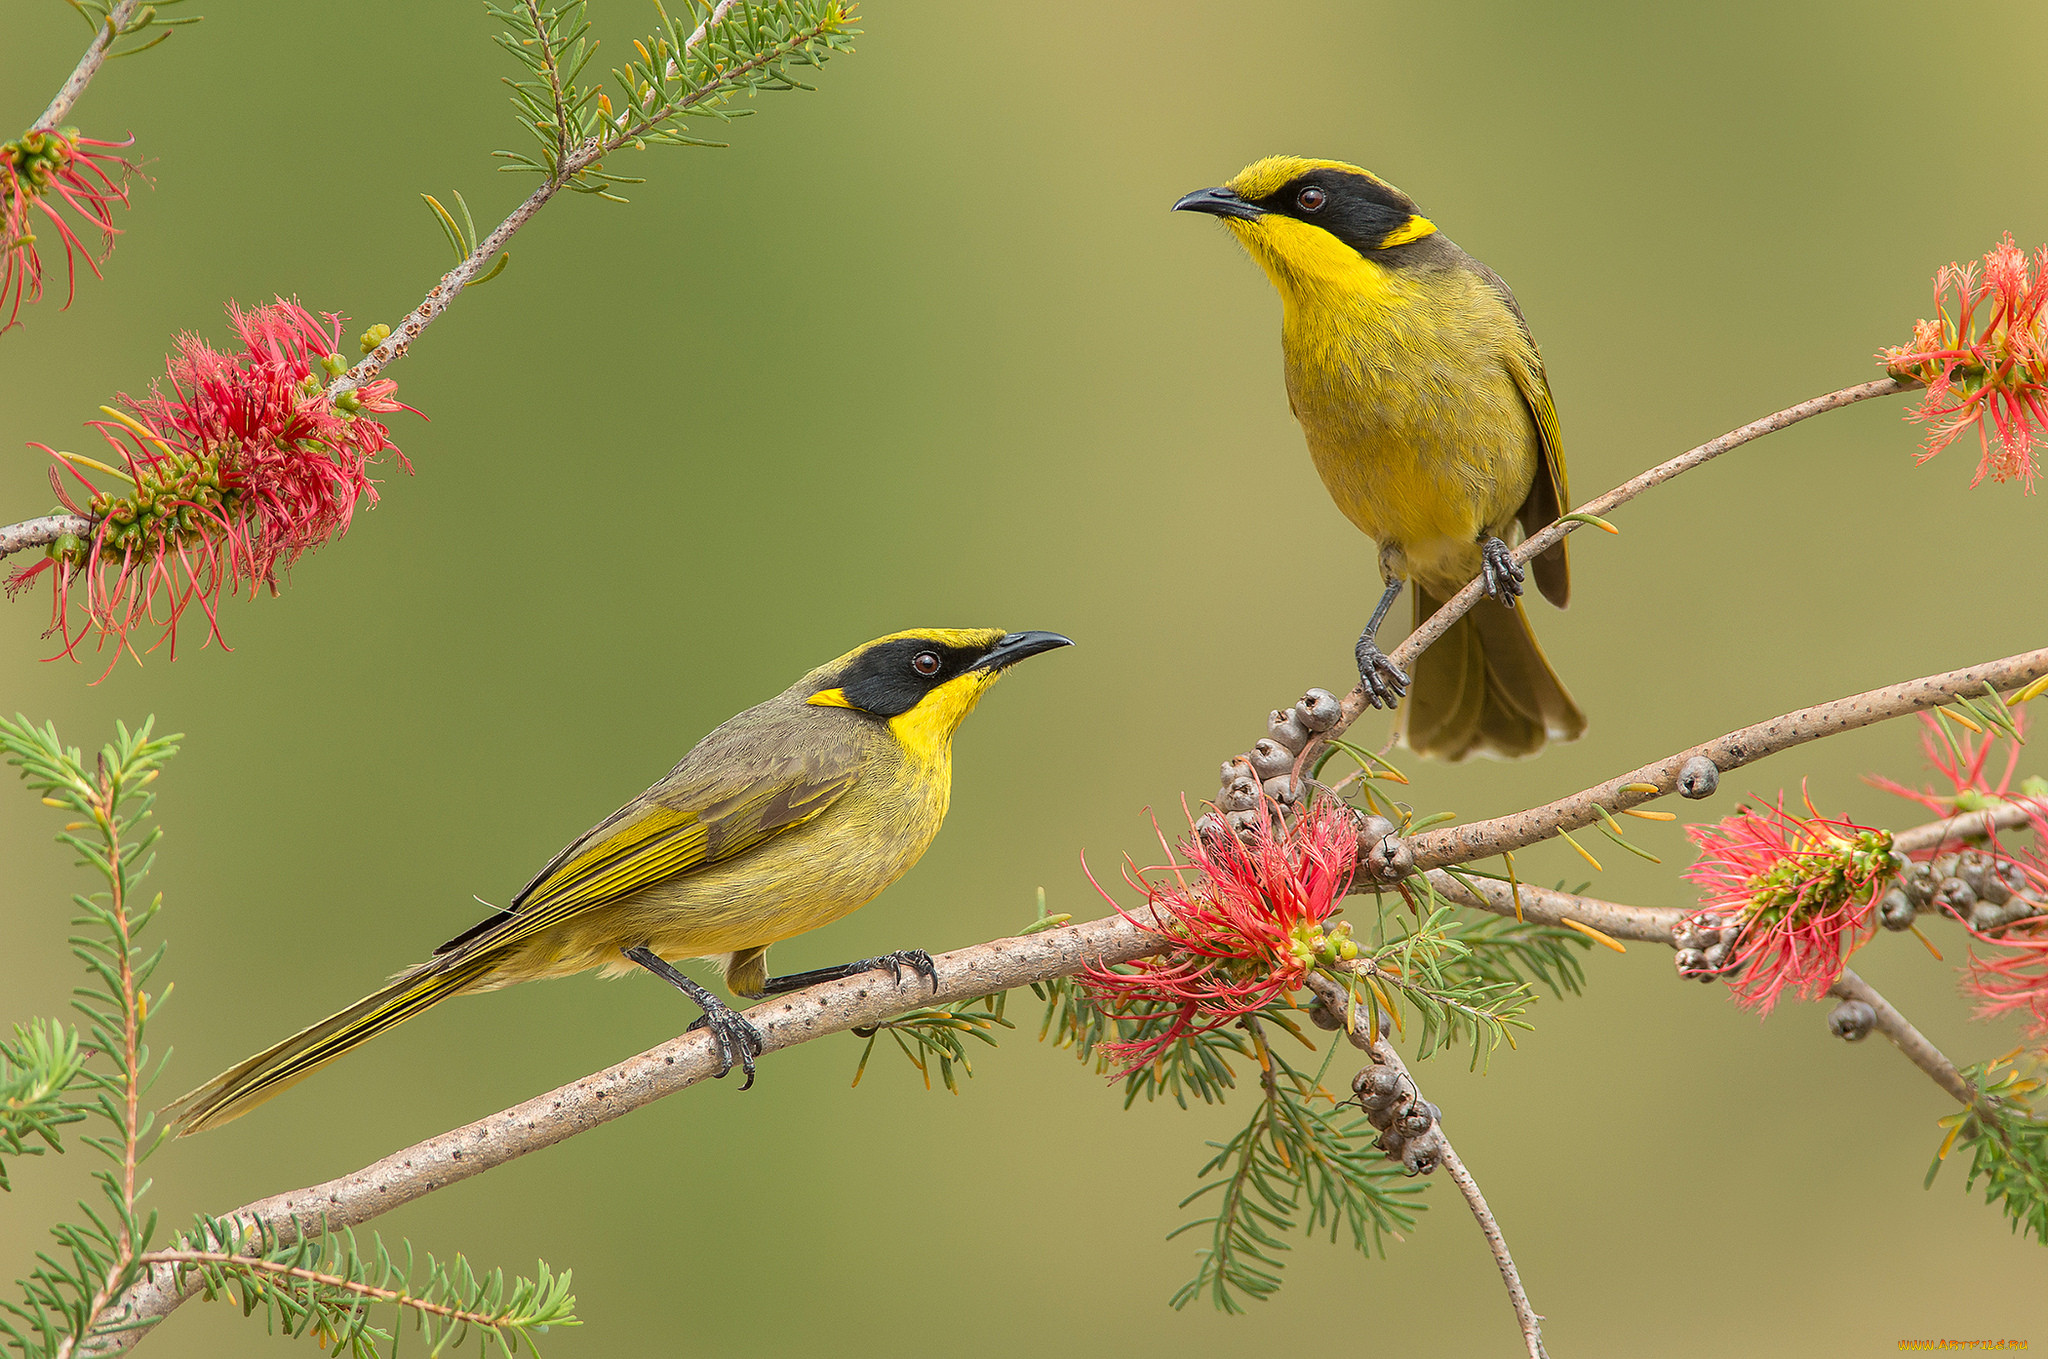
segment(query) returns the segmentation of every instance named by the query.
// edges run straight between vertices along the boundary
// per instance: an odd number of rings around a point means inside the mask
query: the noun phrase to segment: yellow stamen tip
[[[1610,936],[1590,926],[1568,918],[1561,918],[1560,923],[1619,953],[1627,953],[1625,945]]]

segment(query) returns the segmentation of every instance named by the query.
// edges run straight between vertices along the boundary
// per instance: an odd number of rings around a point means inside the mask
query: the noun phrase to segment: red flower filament
[[[1171,949],[1116,970],[1091,968],[1083,975],[1090,994],[1106,1012],[1127,1019],[1158,1022],[1155,1032],[1135,1041],[1108,1044],[1118,1079],[1152,1062],[1181,1040],[1221,1027],[1302,986],[1315,967],[1357,954],[1346,925],[1324,928],[1353,881],[1358,842],[1353,813],[1334,799],[1322,801],[1285,827],[1268,815],[1249,845],[1228,834],[1192,835],[1177,848],[1186,861],[1143,873],[1126,864],[1126,880],[1147,897],[1145,906],[1122,914],[1134,924],[1174,940]]]
[[[1688,917],[1721,929],[1734,925],[1738,931],[1725,968],[1737,1003],[1766,1015],[1788,987],[1807,1000],[1818,998],[1839,978],[1847,956],[1871,934],[1874,901],[1896,872],[1889,832],[1817,815],[1805,821],[1785,811],[1781,797],[1777,807],[1741,808],[1720,823],[1687,827],[1702,854],[1685,876],[1702,888],[1702,906]]]
[[[43,268],[36,229],[41,225],[53,229],[64,247],[67,278],[66,307],[75,295],[77,261],[81,258],[97,278],[99,261],[111,251],[117,231],[111,219],[114,204],[128,205],[127,177],[137,166],[115,153],[134,141],[111,142],[81,137],[74,127],[29,132],[17,141],[0,143],[0,307],[7,315],[0,333],[17,325],[22,304],[41,299]],[[100,238],[97,252],[80,237],[79,228]],[[83,219],[77,229],[65,218],[64,207]]]
[[[1995,783],[1988,772],[1991,754],[2003,732],[1955,733],[1933,715],[1923,715],[1923,745],[1930,764],[1946,779],[1953,791],[1915,790],[1890,779],[1872,775],[1869,783],[1914,801],[1943,817],[2014,803],[2024,806],[2035,841],[2032,849],[2015,849],[1994,826],[1986,836],[1983,848],[1995,861],[2019,868],[2028,896],[2048,902],[2048,798],[2039,779],[2026,779],[2017,797],[2011,791],[2020,745],[2008,738],[2006,759]],[[2037,1041],[2048,1037],[2048,916],[2035,916],[2004,925],[1990,933],[1977,929],[1968,918],[1949,912],[1973,938],[1960,989],[1976,1002],[1975,1013],[1981,1019],[2015,1012],[2025,1016],[2027,1036]],[[1913,857],[1924,862],[1938,857],[1945,851],[1939,846]],[[2015,728],[2024,731],[2024,713],[2014,712]]]
[[[43,560],[16,572],[7,585],[12,594],[47,576],[52,588],[52,633],[61,633],[66,656],[90,633],[130,651],[127,634],[146,623],[157,625],[174,652],[179,616],[196,600],[207,613],[209,637],[220,637],[214,605],[223,593],[277,587],[278,571],[347,529],[358,504],[376,502],[368,465],[388,450],[410,469],[376,414],[411,408],[394,400],[395,383],[377,379],[330,399],[325,386],[348,368],[338,352],[343,318],[280,300],[253,310],[227,309],[243,349],[230,356],[189,333],[180,337],[166,374],[143,398],[120,397],[125,412],[104,407],[110,419],[90,422],[120,456],[123,468],[37,445],[57,460],[50,477],[66,509],[95,521],[89,537],[65,537],[50,545]],[[118,478],[122,486],[103,490],[88,473]],[[83,503],[73,495],[60,470],[84,488]]]
[[[1921,713],[1922,744],[1930,766],[1946,779],[1952,790],[1944,794],[1931,788],[1915,790],[1883,776],[1871,775],[1865,779],[1871,785],[1920,804],[1940,817],[1981,811],[2007,801],[2020,751],[2019,742],[2009,742],[2002,772],[1995,784],[1987,773],[1990,757],[2001,733],[1993,731],[1978,735],[1965,730],[1952,732],[1932,713]],[[2015,728],[2023,737],[2026,724],[2024,711],[2017,710],[2012,713]]]
[[[2008,234],[1985,256],[1981,282],[1975,263],[1945,265],[1935,276],[1936,319],[1916,321],[1911,343],[1886,348],[1879,355],[1892,377],[1925,383],[1927,396],[1906,415],[1929,426],[1920,462],[1930,459],[1973,426],[1979,434],[1981,455],[1973,486],[1989,475],[1998,482],[2017,478],[2031,494],[2036,473],[2032,447],[2048,424],[2048,341],[2041,309],[2048,300],[2048,245],[2030,259]]]

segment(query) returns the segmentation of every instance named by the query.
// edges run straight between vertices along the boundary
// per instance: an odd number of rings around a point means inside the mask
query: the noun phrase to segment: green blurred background
[[[776,953],[792,969],[902,946],[957,947],[1021,927],[1042,884],[1054,910],[1099,914],[1078,856],[1107,868],[1147,836],[1309,682],[1344,688],[1353,632],[1375,592],[1371,552],[1324,498],[1283,401],[1270,288],[1210,221],[1168,216],[1172,200],[1272,151],[1346,157],[1378,169],[1515,286],[1545,350],[1581,499],[1741,421],[1875,374],[1871,352],[1908,334],[1937,264],[2044,234],[2042,87],[1989,74],[1985,50],[2038,51],[2048,13],[2020,2],[1949,15],[1898,5],[945,4],[876,2],[858,53],[731,130],[732,150],[648,153],[632,206],[561,200],[518,236],[506,275],[462,300],[391,374],[432,423],[393,421],[417,474],[386,473],[384,503],[296,571],[283,597],[224,609],[231,644],[117,669],[46,662],[39,597],[0,610],[0,701],[96,746],[118,716],[189,734],[159,791],[172,1003],[152,1032],[176,1049],[165,1097],[355,997],[510,895],[559,845],[643,787],[712,725],[866,637],[920,623],[1061,629],[1081,645],[1022,670],[963,732],[951,824],[921,866],[869,911]],[[1243,1319],[1165,1306],[1194,1263],[1175,1203],[1241,1109],[1135,1109],[1034,1035],[1026,1020],[956,1099],[889,1058],[849,1090],[858,1041],[839,1037],[774,1057],[753,1093],[714,1083],[390,1216],[377,1228],[492,1264],[573,1266],[586,1327],[552,1338],[555,1354],[1182,1353],[1357,1340],[1445,1354],[1512,1353],[1513,1321],[1477,1230],[1443,1181],[1417,1234],[1380,1262],[1314,1241],[1294,1250],[1282,1294]],[[1963,1192],[1957,1167],[1920,1189],[1946,1099],[1880,1041],[1844,1048],[1806,1004],[1762,1024],[1642,948],[1590,957],[1590,995],[1537,1008],[1538,1032],[1476,1077],[1454,1056],[1422,1074],[1504,1223],[1557,1354],[1865,1355],[1923,1336],[2043,1338],[2042,1254]],[[222,304],[286,293],[366,323],[397,320],[448,263],[418,192],[458,189],[492,222],[526,190],[486,156],[516,139],[479,4],[204,2],[205,23],[99,77],[75,115],[92,134],[135,134],[151,168],[106,276],[1,340],[0,435],[86,449],[97,404],[147,383],[180,329],[223,340]],[[1473,817],[1516,809],[1780,710],[2041,644],[2040,507],[2011,486],[1968,489],[1971,448],[1918,469],[1899,401],[1861,406],[1746,449],[1620,512],[1621,538],[1577,537],[1575,608],[1536,621],[1594,729],[1534,762],[1420,769],[1413,800]],[[657,983],[579,978],[450,1004],[220,1133],[168,1147],[153,1164],[166,1222],[332,1176],[662,1041],[690,1011]],[[0,797],[0,1020],[61,1011],[73,980],[55,814],[17,793]],[[1737,774],[1703,816],[1807,778],[1822,808],[1910,824],[1911,809],[1862,785],[1865,771],[1918,775],[1917,731],[1900,722]],[[1886,935],[1857,964],[1960,1061],[2004,1051],[2013,1031],[1969,1023],[1949,967]],[[8,0],[4,119],[25,126],[72,65],[86,32],[59,0]],[[83,1182],[82,1154],[25,1166],[0,1212],[0,1258],[19,1271]],[[226,1307],[189,1306],[149,1343],[167,1357],[266,1353],[273,1343]],[[1662,869],[1615,854],[1597,890],[1621,899],[1683,904],[1681,833],[1641,824]],[[41,454],[0,460],[6,519],[48,509]],[[614,51],[650,21],[636,2],[597,0],[598,29]],[[1524,871],[1579,881],[1570,851],[1539,850]]]

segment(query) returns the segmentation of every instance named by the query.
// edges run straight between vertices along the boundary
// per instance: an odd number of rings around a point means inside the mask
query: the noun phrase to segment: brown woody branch
[[[1517,886],[1487,878],[1453,875],[1439,868],[1428,873],[1429,883],[1440,896],[1457,904],[1544,924],[1563,925],[1574,921],[1614,938],[1673,945],[1672,930],[1686,912],[1676,908],[1656,908],[1621,904],[1522,883]]]
[[[287,1237],[357,1226],[414,1200],[596,1127],[718,1074],[713,1040],[707,1032],[686,1033],[615,1066],[465,1126],[418,1143],[339,1179],[255,1201],[223,1215],[230,1225]],[[1164,942],[1119,915],[1021,937],[1001,939],[936,957],[937,989],[911,974],[899,982],[875,972],[776,998],[746,1011],[770,1052],[856,1027],[874,1025],[919,1007],[978,997],[1154,953]],[[166,1260],[116,1300],[91,1352],[104,1355],[125,1352],[199,1289],[201,1280]]]
[[[1984,811],[1961,814],[1899,832],[1894,837],[1894,850],[1907,854],[1937,850],[1983,837],[1996,830],[2014,829],[2028,825],[2040,804],[2032,799],[2006,802]]]
[[[1879,993],[1854,972],[1846,968],[1827,994],[1839,999],[1859,1001],[1869,1006],[1875,1013],[1874,1025],[1897,1049],[1961,1104],[1973,1108],[1995,1122],[1999,1113],[1962,1074],[1956,1066]]]
[[[143,5],[144,0],[121,0],[99,26],[92,41],[71,74],[43,113],[32,126],[32,131],[44,131],[55,127],[62,122],[109,55],[113,44],[128,31],[129,25]]]
[[[94,528],[94,520],[72,514],[52,514],[0,527],[0,557],[32,547],[47,546],[67,534],[82,538],[90,537]]]
[[[1789,713],[1722,736],[1543,806],[1505,816],[1418,834],[1409,840],[1419,869],[1469,862],[1516,849],[1600,821],[1602,809],[1611,815],[1677,791],[1678,771],[1692,758],[1705,755],[1723,773],[1800,744],[1983,693],[1986,684],[2002,692],[2017,689],[2048,672],[2048,648],[1941,674],[1925,677]]]
[[[327,388],[331,398],[376,378],[383,368],[406,353],[411,342],[449,306],[466,285],[478,277],[511,237],[564,187],[608,155],[667,120],[683,112],[825,31],[809,29],[774,49],[718,72],[714,79],[661,110],[657,116],[642,118],[608,136],[588,138],[557,156],[553,173],[466,257],[429,290],[422,302],[399,323],[394,332]],[[710,29],[725,21],[738,0],[723,0],[682,44],[685,53],[702,43]]]
[[[1530,1304],[1500,1228],[1476,1182],[1457,1155],[1439,1119],[1435,1131],[1442,1147],[1442,1162],[1460,1190],[1486,1238],[1511,1299],[1530,1359],[1547,1359],[1540,1335],[1540,1318]],[[1328,1014],[1341,1019],[1347,1040],[1377,1063],[1409,1076],[1408,1070],[1394,1047],[1379,1036],[1362,1033],[1356,1028],[1358,1010],[1343,987],[1321,972],[1311,972],[1307,981]]]
[[[1672,946],[1672,930],[1686,912],[1678,909],[1629,906],[1523,884],[1518,889],[1494,880],[1454,876],[1436,869],[1427,875],[1438,894],[1458,904],[1550,924],[1578,921],[1611,936]],[[1860,1001],[1870,1006],[1875,1016],[1873,1026],[1952,1098],[1994,1120],[1999,1111],[1974,1088],[1953,1063],[1878,992],[1853,971],[1846,968],[1827,994],[1839,999]],[[1932,849],[1992,825],[2013,826],[2027,821],[2027,807],[2015,804],[1982,813],[1925,824],[1896,834],[1893,845],[1908,853]]]
[[[1602,516],[1648,490],[1737,447],[1820,414],[1866,400],[1907,391],[1918,384],[1886,378],[1849,387],[1796,404],[1731,431],[1648,470],[1571,512]],[[1481,583],[1476,577],[1425,620],[1390,655],[1394,665],[1409,672],[1423,651],[1484,597]],[[1362,682],[1341,699],[1341,718],[1328,733],[1310,738],[1300,768],[1312,768],[1331,737],[1339,736],[1370,707]],[[1580,521],[1560,519],[1538,531],[1512,550],[1515,561],[1525,564],[1583,525]]]
[[[644,118],[610,136],[588,138],[557,158],[554,172],[461,261],[446,273],[387,338],[327,387],[331,400],[374,379],[388,364],[403,356],[420,333],[449,308],[457,294],[478,278],[516,232],[570,182],[656,123],[684,112],[740,78],[785,55],[792,43],[808,42],[818,34],[808,30],[773,50],[719,72],[713,80],[683,97],[653,120]],[[94,521],[71,515],[53,515],[0,527],[0,557],[31,547],[46,546],[65,534],[88,536]],[[59,117],[79,91],[106,55],[97,41],[65,89],[51,109]],[[712,28],[726,21],[738,0],[722,0],[684,42],[685,52],[699,45]],[[116,14],[135,10],[141,0],[125,0]]]

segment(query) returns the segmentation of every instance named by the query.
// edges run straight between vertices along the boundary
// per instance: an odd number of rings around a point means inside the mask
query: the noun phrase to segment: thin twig
[[[588,138],[557,159],[555,171],[464,258],[429,289],[424,298],[380,344],[327,388],[329,400],[362,386],[407,352],[412,341],[451,305],[456,295],[477,278],[516,232],[572,180],[656,124],[681,114],[738,80],[783,57],[823,33],[823,28],[807,29],[749,60],[719,71],[713,79],[651,115],[608,136]],[[30,547],[45,546],[67,533],[86,537],[94,530],[92,521],[69,515],[53,515],[0,527],[0,557]],[[723,0],[683,44],[687,52],[702,42],[712,28],[726,20],[737,0]],[[69,108],[69,101],[62,94],[53,109]],[[124,0],[122,11],[132,9],[140,0]],[[75,72],[72,80],[82,89],[84,82]],[[99,60],[87,55],[95,70]]]
[[[2013,829],[2029,825],[2042,803],[2031,798],[2010,801],[1983,811],[1961,814],[1896,833],[1893,842],[1894,850],[1908,854],[1936,850],[1982,837],[1995,830]]]
[[[1540,1335],[1541,1318],[1530,1304],[1501,1229],[1475,1180],[1456,1153],[1439,1119],[1435,1132],[1443,1149],[1442,1159],[1485,1235],[1511,1299],[1530,1359],[1547,1359]],[[1322,973],[1311,972],[1307,982],[1329,1014],[1344,1018],[1346,1036],[1353,1046],[1367,1053],[1372,1060],[1413,1079],[1397,1051],[1386,1040],[1360,1032],[1356,1026],[1359,1011],[1344,988]]]
[[[55,127],[63,121],[105,61],[114,43],[143,4],[145,0],[121,0],[100,25],[93,39],[71,74],[43,113],[32,126],[32,131],[44,131]]]
[[[1886,378],[1849,387],[1796,404],[1724,434],[1644,472],[1570,512],[1602,516],[1640,494],[1737,447],[1817,415],[1870,399],[1908,391],[1918,384]],[[1390,658],[1395,666],[1409,672],[1423,651],[1485,596],[1477,577],[1448,600],[1392,652]],[[1343,697],[1339,721],[1329,732],[1313,737],[1304,748],[1299,768],[1311,768],[1331,738],[1340,736],[1370,707],[1362,682]],[[1579,520],[1555,520],[1512,550],[1515,561],[1525,564],[1583,525]]]
[[[553,173],[461,262],[442,277],[391,335],[327,388],[330,399],[372,380],[387,365],[406,353],[412,340],[450,306],[456,294],[475,278],[521,226],[535,215],[563,187],[610,154],[662,122],[679,115],[739,79],[771,63],[827,31],[822,26],[795,33],[775,47],[718,72],[712,80],[635,123],[603,137],[588,138],[557,158]],[[712,27],[726,19],[734,0],[721,4],[684,42],[685,53],[702,42]]]
[[[1839,999],[1861,1001],[1875,1012],[1874,1027],[1950,1096],[1995,1122],[1999,1112],[1962,1074],[1956,1066],[1879,993],[1853,971],[1846,968],[1827,994]]]
[[[116,1304],[117,1284],[128,1279],[138,1263],[133,1229],[140,1153],[141,1037],[141,1003],[133,967],[133,938],[126,908],[124,852],[120,835],[119,798],[103,762],[95,797],[95,814],[104,835],[114,941],[119,953],[118,986],[123,1012],[121,1066],[122,1082],[120,1162],[121,1218],[115,1254],[72,1332],[65,1335],[52,1353],[52,1359],[69,1359],[82,1340],[89,1343],[107,1310]]]
[[[224,1215],[224,1219],[250,1231],[288,1234],[332,1231],[364,1223],[406,1203],[598,1126],[717,1074],[714,1040],[706,1031],[686,1033],[627,1061],[458,1129],[422,1141],[340,1179],[258,1200]],[[898,981],[874,972],[775,998],[746,1012],[770,1052],[859,1026],[875,1025],[916,1008],[973,998],[1148,955],[1166,943],[1117,915],[1090,922],[987,943],[936,957],[937,989],[913,973]],[[128,1349],[199,1289],[197,1280],[178,1277],[175,1266],[162,1264],[127,1290],[111,1313],[123,1329],[102,1331],[93,1354],[114,1354]]]
[[[1672,931],[1685,914],[1682,909],[1646,907],[1616,903],[1521,883],[1517,889],[1508,883],[1486,878],[1459,878],[1439,868],[1426,875],[1433,889],[1448,901],[1515,918],[1519,895],[1520,919],[1558,926],[1572,920],[1614,938],[1673,945]]]
[[[52,514],[0,527],[0,557],[33,547],[47,546],[67,534],[83,539],[90,538],[95,526],[94,521],[81,516],[69,514]]]
[[[1673,930],[1686,913],[1684,909],[1629,905],[1523,883],[1516,885],[1490,878],[1455,876],[1443,869],[1431,869],[1426,876],[1435,893],[1455,903],[1504,916],[1555,925],[1577,922],[1614,938],[1675,946]],[[2028,800],[1924,824],[1894,833],[1893,846],[1899,853],[1920,853],[1984,834],[1987,828],[2009,829],[2030,823],[2033,803]]]
[[[2048,647],[1951,672],[1928,676],[1792,712],[1727,734],[1543,806],[1504,816],[1422,833],[1409,839],[1419,869],[1470,862],[1520,848],[1600,820],[1603,808],[1609,815],[1676,792],[1679,771],[1689,759],[1705,755],[1723,773],[1808,741],[1856,729],[1894,717],[1927,710],[1965,696],[1982,693],[1987,683],[2001,692],[2019,688],[2048,672]]]
[[[375,1286],[345,1277],[267,1259],[220,1251],[165,1250],[148,1252],[140,1258],[145,1265],[184,1266],[209,1264],[270,1274],[326,1286],[374,1301],[388,1303],[495,1331],[501,1328],[500,1318],[427,1301],[400,1291]]]

